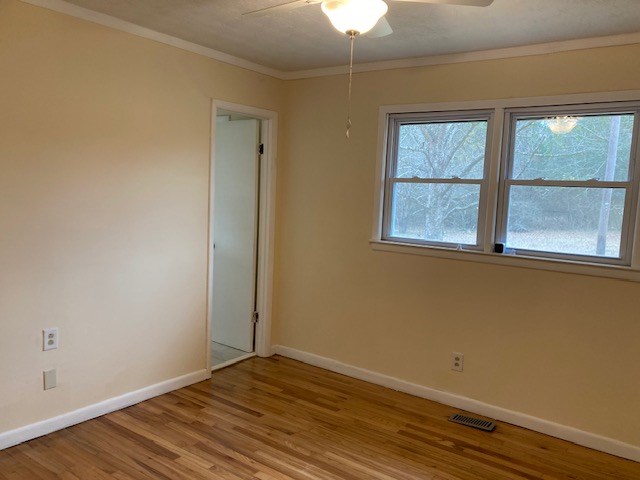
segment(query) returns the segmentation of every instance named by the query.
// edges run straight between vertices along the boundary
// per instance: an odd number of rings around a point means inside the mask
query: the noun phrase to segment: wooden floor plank
[[[564,441],[500,422],[494,432],[486,433],[450,423],[447,419],[455,409],[276,356],[268,359],[253,358],[232,367],[215,372],[212,380],[194,385],[0,452],[0,480],[101,480],[105,479],[128,480],[157,479],[184,480],[525,480],[640,480],[640,464],[578,446]]]

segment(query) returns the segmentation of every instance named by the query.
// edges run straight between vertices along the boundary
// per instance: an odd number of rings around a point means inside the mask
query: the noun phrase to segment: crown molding
[[[283,71],[262,65],[172,36],[165,34],[101,13],[60,0],[19,0],[25,3],[41,7],[165,44],[235,66],[283,80],[294,80],[328,76],[343,75],[347,73],[347,65],[296,71]],[[636,44],[640,44],[640,32],[553,42],[498,49],[430,56],[357,64],[353,67],[355,73],[451,64],[531,56],[579,50]]]
[[[72,4],[62,0],[21,0],[22,2],[51,10],[111,28],[165,44],[232,65],[276,78],[283,79],[283,72],[222,52],[206,47],[169,35],[155,31],[115,17]]]
[[[438,65],[462,63],[549,54],[570,51],[635,44],[640,44],[640,32],[624,34],[536,44],[498,49],[410,58],[358,64],[354,65],[354,72],[367,72]],[[346,74],[348,66],[342,66],[288,72],[281,72],[285,80],[292,80]]]

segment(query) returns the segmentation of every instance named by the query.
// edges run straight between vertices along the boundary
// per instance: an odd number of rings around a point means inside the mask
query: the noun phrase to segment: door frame
[[[208,255],[206,337],[206,369],[211,371],[211,338],[214,255],[213,249],[214,227],[213,217],[214,207],[216,118],[219,109],[248,116],[260,120],[261,126],[261,140],[265,147],[260,162],[259,194],[258,251],[256,293],[256,302],[259,320],[255,328],[255,355],[262,357],[271,356],[271,334],[274,251],[276,192],[276,170],[277,148],[278,116],[277,112],[215,99],[212,99],[209,186],[208,239],[207,249]]]

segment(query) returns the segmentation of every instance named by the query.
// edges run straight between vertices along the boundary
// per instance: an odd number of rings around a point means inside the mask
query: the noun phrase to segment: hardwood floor
[[[214,373],[213,380],[201,383],[0,452],[0,479],[64,479],[68,480],[133,479],[257,479],[261,480],[308,479],[431,479],[435,480],[470,479],[640,479],[640,464],[598,452],[500,422],[492,434],[449,423],[446,419],[455,409],[278,357],[267,359],[255,358]]]

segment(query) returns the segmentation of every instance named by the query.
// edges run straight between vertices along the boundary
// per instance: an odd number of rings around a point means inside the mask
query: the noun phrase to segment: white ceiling
[[[389,2],[388,19],[394,29],[394,35],[381,38],[360,38],[356,46],[356,62],[360,63],[493,49],[584,38],[636,32],[640,31],[640,0],[495,0],[492,6],[485,8]],[[244,12],[284,3],[289,0],[66,0],[71,3],[121,19],[166,34],[282,71],[293,71],[342,65],[347,62],[348,40],[333,29],[318,4],[262,17],[241,17]]]

